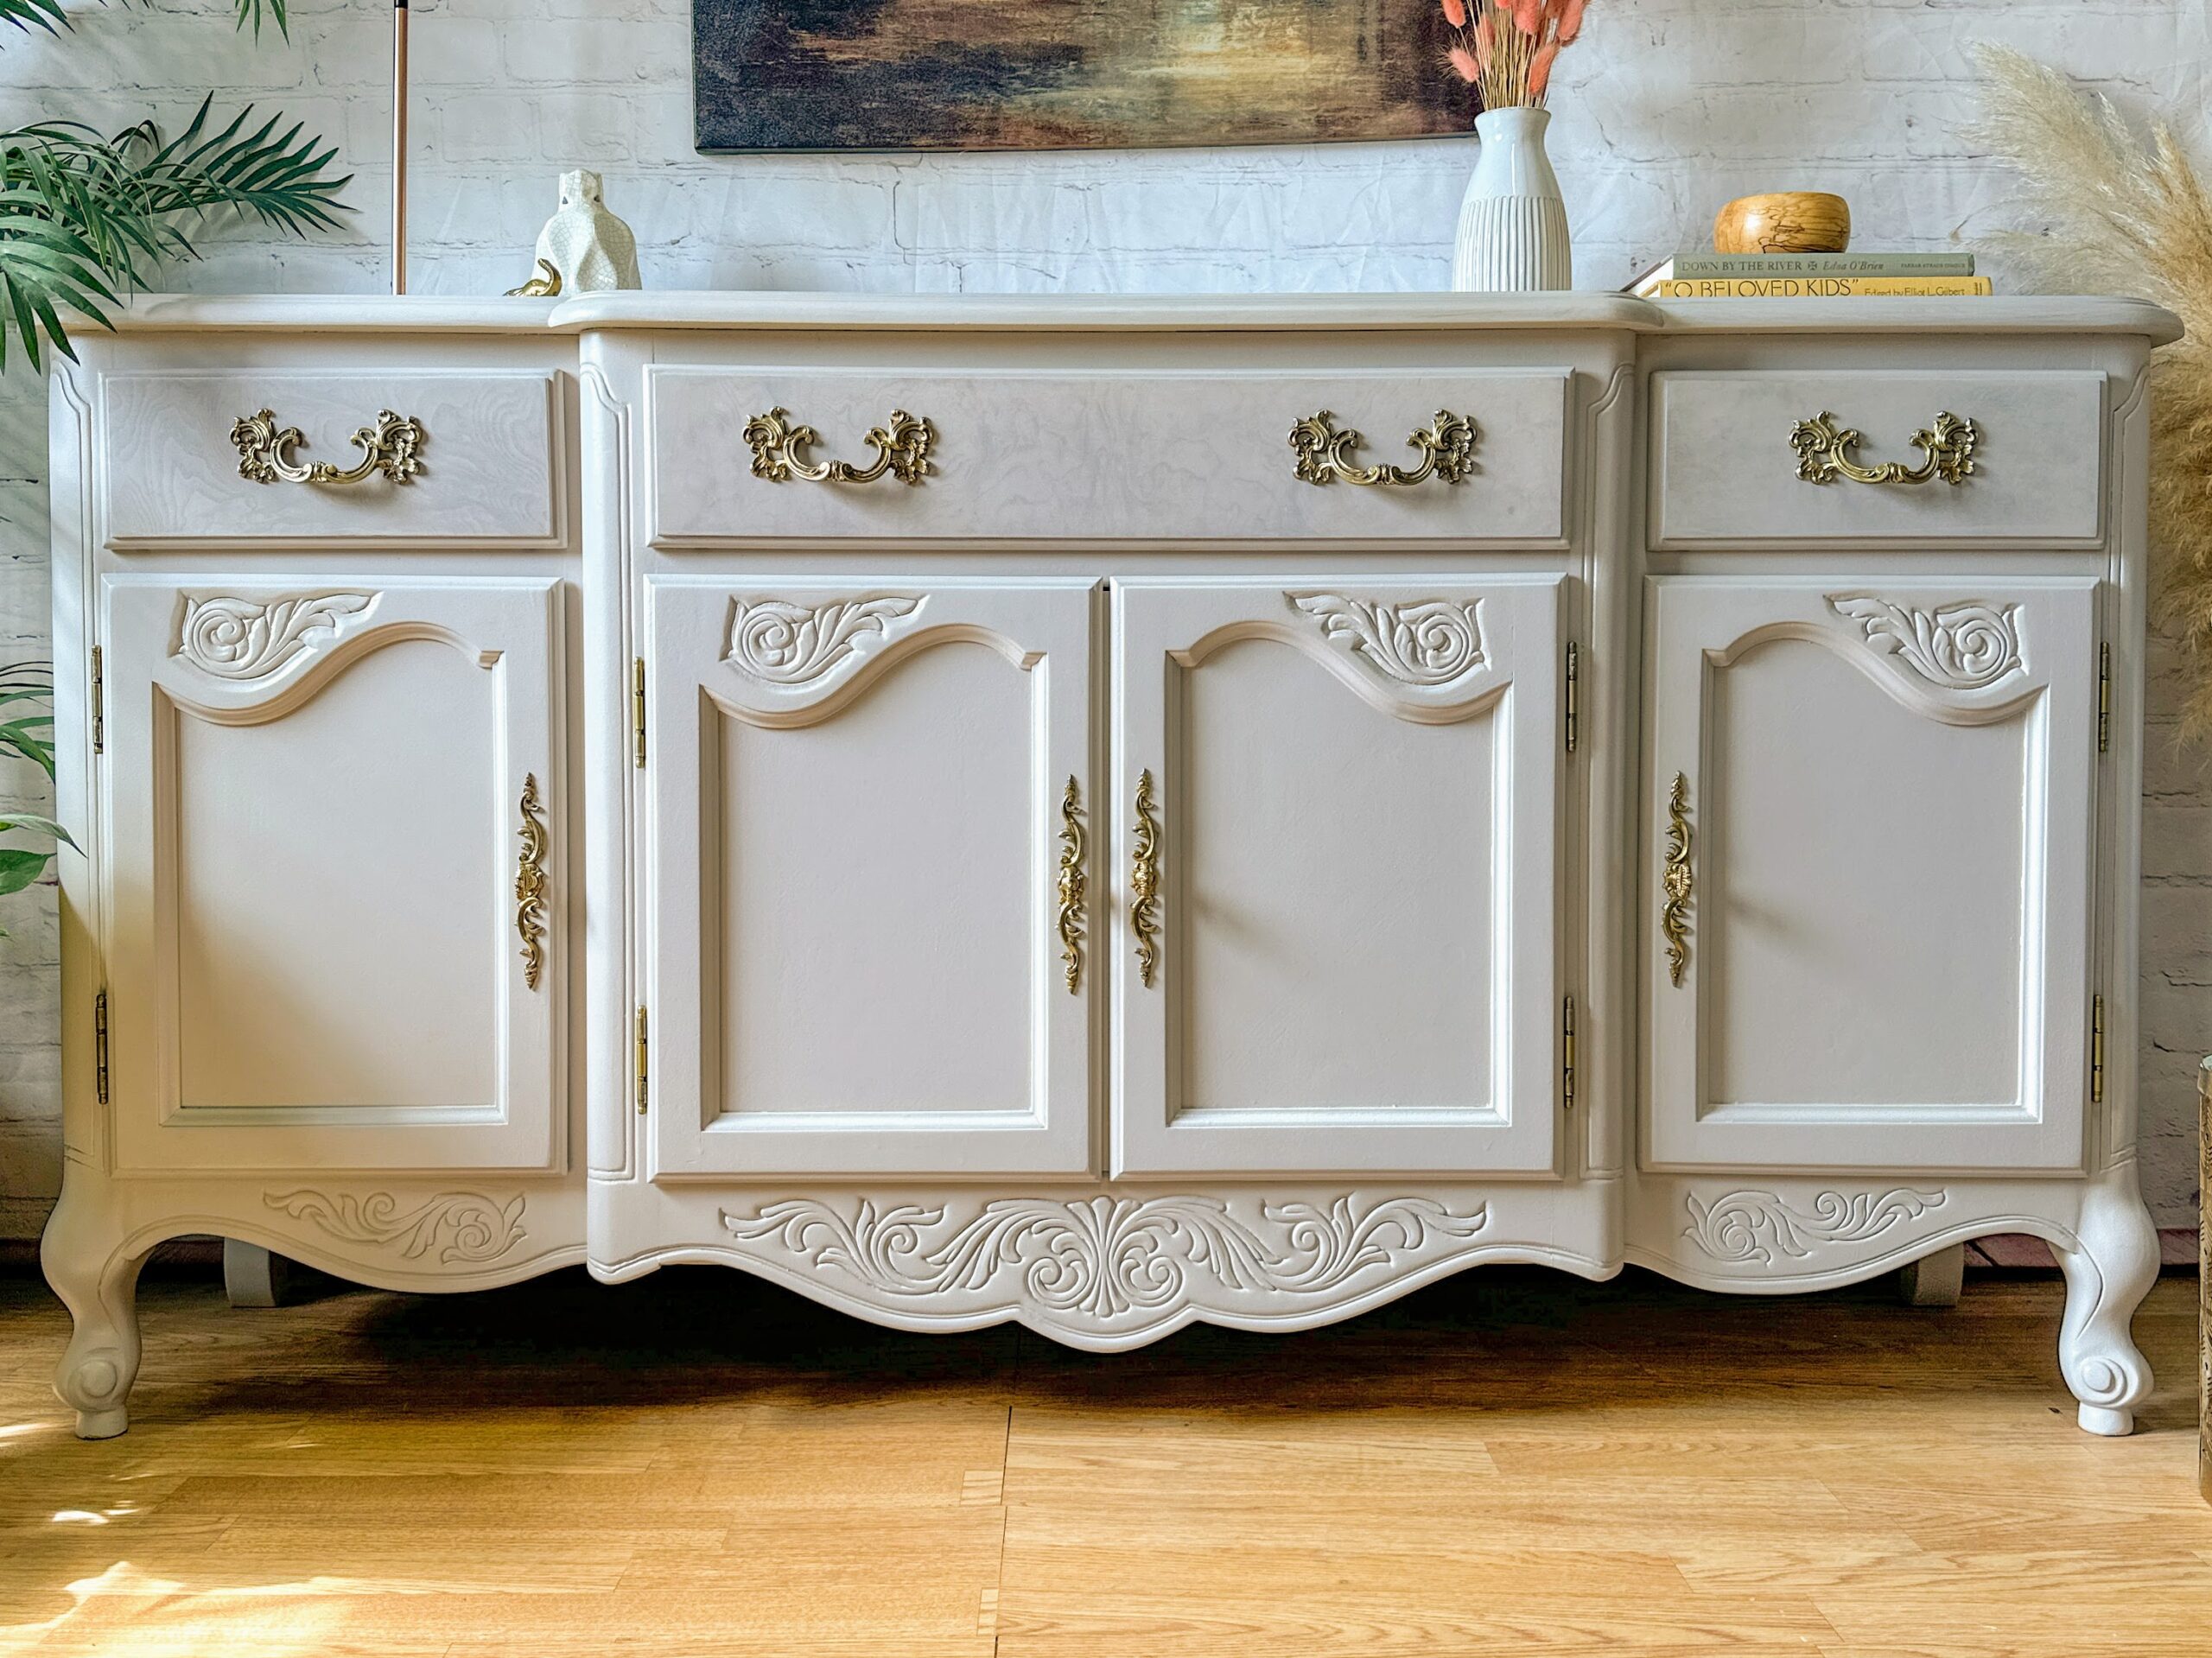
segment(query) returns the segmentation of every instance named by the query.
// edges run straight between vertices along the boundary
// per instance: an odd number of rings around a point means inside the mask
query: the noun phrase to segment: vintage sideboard
[[[944,299],[664,293],[534,301],[150,298],[53,378],[53,553],[61,759],[67,1166],[43,1261],[75,1324],[57,1384],[86,1437],[119,1433],[138,1360],[134,1280],[158,1241],[211,1232],[393,1288],[463,1291],[578,1263],[613,1281],[683,1261],[738,1266],[861,1317],[925,1331],[1014,1320],[1082,1348],[1130,1348],[1198,1320],[1283,1332],[1346,1317],[1477,1262],[1533,1261],[1601,1279],[1630,1261],[1717,1291],[1807,1291],[1868,1278],[1999,1230],[2050,1240],[2067,1277],[2059,1366],[2090,1431],[2124,1433],[2151,1381],[2128,1328],[2158,1259],[2134,1170],[2147,353],[2177,329],[2160,310],[2110,299],[1651,305],[1617,295]]]

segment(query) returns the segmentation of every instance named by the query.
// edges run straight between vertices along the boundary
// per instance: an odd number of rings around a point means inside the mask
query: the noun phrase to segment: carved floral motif
[[[920,596],[876,594],[810,606],[773,599],[734,600],[726,658],[750,677],[779,686],[799,687],[828,677],[849,659],[869,649],[871,638],[888,638],[893,623],[918,613],[925,600]]]
[[[1315,619],[1327,639],[1344,642],[1351,653],[1360,656],[1389,677],[1418,688],[1442,686],[1484,664],[1479,620],[1479,600],[1428,600],[1402,603],[1363,600],[1325,592],[1286,593],[1284,596],[1295,608]]]
[[[988,1201],[963,1220],[939,1207],[858,1200],[850,1212],[811,1197],[772,1202],[749,1216],[723,1210],[723,1225],[740,1242],[774,1243],[796,1265],[836,1268],[882,1295],[928,1298],[952,1292],[1000,1293],[1036,1309],[1102,1320],[1217,1300],[1224,1291],[1318,1296],[1339,1288],[1363,1274],[1398,1265],[1438,1243],[1471,1238],[1488,1223],[1484,1205],[1459,1215],[1431,1199],[1407,1197],[1366,1201],[1349,1195],[1323,1205],[1300,1201],[1262,1204],[1258,1227],[1238,1218],[1223,1199],[1185,1194],[1142,1198],[1103,1194],[1070,1200],[1019,1198]]]
[[[1866,644],[1878,654],[1898,657],[1923,678],[1941,688],[1956,692],[1982,689],[2024,668],[2018,624],[2018,606],[1969,601],[1929,609],[1898,605],[1866,594],[1828,595],[1827,602],[1838,615],[1858,624]]]
[[[1707,1201],[1691,1192],[1685,1199],[1693,1223],[1681,1234],[1707,1255],[1724,1262],[1773,1265],[1778,1256],[1808,1259],[1818,1246],[1866,1242],[1947,1202],[1947,1192],[1899,1187],[1879,1191],[1822,1191],[1813,1198],[1810,1213],[1792,1207],[1774,1191],[1754,1190],[1732,1191]]]
[[[405,1260],[416,1260],[435,1248],[439,1264],[486,1263],[498,1260],[527,1236],[520,1223],[526,1199],[520,1193],[503,1204],[487,1195],[465,1191],[442,1193],[410,1208],[388,1191],[361,1195],[303,1190],[264,1193],[264,1203],[296,1219],[306,1219],[340,1242],[391,1248]]]
[[[262,678],[282,670],[297,657],[340,636],[350,626],[364,622],[380,595],[351,592],[288,594],[264,601],[226,595],[186,596],[175,654],[215,678],[241,682]]]

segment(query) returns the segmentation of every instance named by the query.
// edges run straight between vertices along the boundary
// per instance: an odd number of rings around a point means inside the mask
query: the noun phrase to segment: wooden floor
[[[128,1437],[80,1445],[47,1388],[66,1323],[35,1278],[0,1277],[0,1650],[141,1658],[261,1658],[318,1654],[962,1658],[1342,1658],[1604,1654],[1861,1658],[2204,1658],[2212,1652],[2212,1514],[2194,1492],[2194,1281],[2166,1277],[2136,1326],[2163,1384],[2130,1441],[2081,1434],[2053,1358],[2061,1297],[2056,1277],[1974,1276],[1955,1312],[1905,1311],[1878,1286],[1798,1301],[1702,1296],[1635,1273],[1608,1286],[1534,1271],[1479,1269],[1353,1324],[1292,1338],[1195,1330],[1130,1356],[1086,1357],[1013,1330],[912,1338],[842,1319],[731,1272],[700,1267],[608,1289],[572,1273],[488,1296],[418,1299],[334,1287],[308,1305],[235,1312],[206,1273],[149,1278],[146,1360]]]

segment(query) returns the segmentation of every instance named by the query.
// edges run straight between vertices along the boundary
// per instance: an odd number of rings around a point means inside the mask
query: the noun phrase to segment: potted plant
[[[209,98],[175,137],[166,136],[151,118],[105,137],[83,123],[61,118],[0,131],[0,370],[6,368],[10,334],[34,370],[40,365],[41,338],[72,358],[64,313],[72,309],[104,325],[118,296],[143,285],[161,262],[196,257],[193,236],[213,216],[227,209],[296,234],[338,225],[339,194],[351,180],[328,173],[336,149],[275,115],[256,124],[251,105],[219,125]],[[0,22],[56,35],[72,26],[60,0],[0,0]],[[289,36],[284,0],[237,0],[237,26],[260,33],[264,16]]]
[[[1543,147],[1550,114],[1545,105],[1554,61],[1580,32],[1586,0],[1440,0],[1445,18],[1454,39],[1446,55],[1451,71],[1477,90],[1483,108],[1475,123],[1480,153],[1462,205],[1455,245],[1452,286],[1459,290],[1514,291],[1564,289],[1572,286],[1572,254],[1567,216],[1558,182]]]

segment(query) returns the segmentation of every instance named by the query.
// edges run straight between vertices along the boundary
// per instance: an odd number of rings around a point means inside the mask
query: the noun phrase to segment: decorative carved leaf
[[[871,638],[888,638],[893,623],[915,614],[925,601],[921,596],[874,594],[810,606],[773,599],[734,600],[726,658],[749,676],[775,685],[796,688],[825,677],[870,647]]]
[[[1286,593],[1284,597],[1297,609],[1316,619],[1325,638],[1362,657],[1387,677],[1412,686],[1427,688],[1445,685],[1485,664],[1479,620],[1480,600],[1429,600],[1407,602],[1369,601],[1325,592]]]
[[[1772,1266],[1778,1255],[1805,1260],[1820,1246],[1856,1243],[1873,1239],[1898,1223],[1913,1220],[1947,1202],[1947,1192],[1898,1187],[1876,1192],[1821,1191],[1814,1198],[1810,1214],[1792,1207],[1774,1191],[1737,1190],[1707,1201],[1692,1191],[1685,1199],[1693,1223],[1681,1235],[1717,1261]]]
[[[1870,594],[1830,594],[1826,601],[1838,615],[1857,623],[1868,646],[1878,654],[1898,657],[1929,683],[1955,691],[1979,690],[1998,683],[2012,672],[2024,670],[2018,621],[2018,606],[1967,601],[1931,609],[1899,605]]]
[[[435,1247],[440,1264],[492,1262],[527,1236],[519,1223],[526,1199],[519,1193],[503,1204],[489,1196],[474,1192],[444,1192],[411,1208],[403,1208],[402,1200],[387,1191],[359,1195],[302,1189],[283,1193],[265,1192],[264,1202],[295,1218],[308,1220],[340,1242],[393,1248],[403,1259],[416,1260]]]
[[[835,1267],[880,1295],[925,1299],[950,1292],[996,1293],[1028,1308],[1096,1324],[1141,1314],[1217,1305],[1224,1291],[1321,1298],[1362,1277],[1475,1236],[1487,1224],[1486,1207],[1459,1215],[1427,1198],[1407,1197],[1364,1201],[1350,1194],[1322,1205],[1301,1201],[1262,1204],[1258,1227],[1236,1217],[1224,1199],[1181,1194],[1144,1198],[1101,1194],[1083,1199],[992,1199],[964,1219],[950,1218],[944,1208],[860,1199],[851,1213],[811,1197],[770,1203],[748,1216],[723,1211],[723,1225],[740,1242],[772,1244],[781,1258],[812,1267]]]
[[[301,654],[338,638],[347,627],[364,620],[381,595],[349,592],[283,595],[266,601],[226,595],[186,596],[175,654],[214,677],[242,683],[280,672]]]

